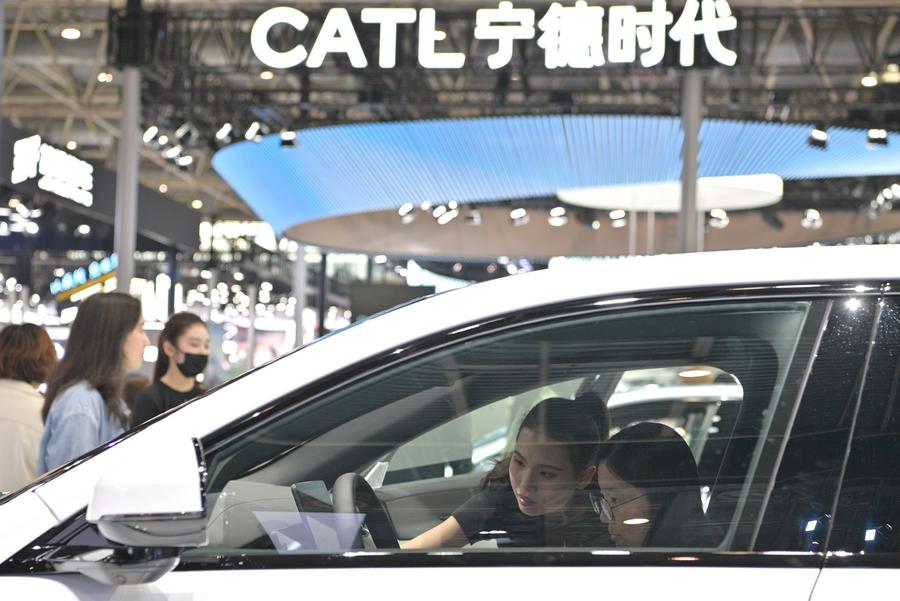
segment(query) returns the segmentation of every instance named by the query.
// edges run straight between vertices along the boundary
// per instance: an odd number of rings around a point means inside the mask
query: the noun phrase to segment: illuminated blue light
[[[282,148],[277,134],[265,137],[260,143],[242,142],[221,149],[213,159],[214,168],[255,211],[279,232],[299,223],[341,215],[399,208],[407,203],[437,206],[455,200],[462,204],[551,196],[563,188],[571,188],[673,181],[680,179],[682,136],[679,118],[658,116],[600,115],[549,115],[343,125],[304,130],[300,147]],[[787,180],[885,175],[896,173],[900,158],[900,143],[866,149],[867,131],[830,127],[828,148],[824,150],[808,146],[809,124],[705,120],[701,129],[700,177],[774,173]]]

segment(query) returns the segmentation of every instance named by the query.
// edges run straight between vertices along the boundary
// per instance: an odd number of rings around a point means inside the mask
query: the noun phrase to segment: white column
[[[138,192],[138,174],[139,152],[141,140],[140,127],[140,98],[141,76],[140,70],[135,67],[126,67],[123,71],[122,94],[122,111],[120,123],[120,136],[117,161],[115,227],[114,236],[114,247],[118,257],[118,267],[117,272],[118,290],[128,293],[131,279],[134,275],[134,254],[136,246],[136,231]]]
[[[250,369],[256,368],[255,361],[255,354],[257,342],[257,336],[256,321],[257,317],[256,310],[256,306],[258,302],[258,283],[252,283],[247,288],[247,294],[250,300],[250,320],[248,332],[248,364]]]
[[[308,275],[305,257],[305,247],[301,244],[298,249],[296,258],[294,262],[292,277],[292,293],[296,301],[294,309],[295,311],[294,317],[296,330],[296,338],[295,345],[299,347],[303,345],[303,314],[306,307],[307,287],[307,279]]]
[[[684,138],[682,153],[683,164],[681,206],[678,224],[679,252],[694,252],[698,250],[697,209],[697,183],[699,164],[699,133],[702,116],[703,94],[703,84],[701,71],[691,68],[685,72],[682,78],[682,109],[681,122]]]

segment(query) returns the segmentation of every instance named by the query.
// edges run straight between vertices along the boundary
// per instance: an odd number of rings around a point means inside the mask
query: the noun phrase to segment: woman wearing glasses
[[[700,490],[697,466],[690,448],[677,432],[665,425],[654,423],[641,423],[622,430],[601,447],[597,474],[600,493],[593,496],[594,506],[602,521],[608,525],[610,535],[617,547],[669,547],[706,546],[703,540],[712,534],[706,524],[700,498]]]

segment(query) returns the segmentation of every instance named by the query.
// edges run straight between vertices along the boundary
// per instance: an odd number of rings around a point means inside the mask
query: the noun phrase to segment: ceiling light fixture
[[[225,141],[229,136],[233,129],[232,123],[224,123],[220,128],[215,134],[215,138],[220,141]]]
[[[871,88],[877,86],[879,82],[877,74],[873,70],[866,75],[861,78],[860,83],[863,87]]]
[[[804,216],[801,222],[801,226],[806,229],[813,230],[817,230],[821,228],[823,224],[822,218],[820,212],[815,209],[808,209],[804,212]]]
[[[282,130],[280,136],[280,147],[294,147],[298,145],[297,135],[296,131],[290,130]]]
[[[888,145],[888,132],[884,129],[878,128],[868,129],[867,140],[867,145],[871,147],[874,146],[884,146]]]
[[[807,141],[810,146],[817,148],[825,149],[827,146],[829,138],[828,132],[823,128],[816,127],[811,132]]]
[[[155,125],[151,125],[143,134],[142,139],[145,144],[149,143],[156,137],[159,132],[159,128]]]
[[[523,226],[529,223],[529,216],[526,208],[519,207],[510,211],[509,217],[513,226]]]
[[[70,26],[63,28],[60,32],[60,36],[67,40],[76,40],[80,38],[82,34],[79,28]]]

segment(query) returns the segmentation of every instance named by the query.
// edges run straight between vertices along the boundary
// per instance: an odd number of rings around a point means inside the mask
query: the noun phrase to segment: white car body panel
[[[880,591],[887,596],[892,596],[896,593],[900,579],[900,574],[894,569],[855,567],[851,568],[831,568],[823,570],[810,601],[844,601]]]
[[[19,495],[0,506],[0,558],[6,559],[31,542],[42,532],[54,527],[58,522],[56,517],[36,494],[30,492]]]
[[[114,587],[105,586],[78,575],[3,578],[0,582],[5,598],[26,598],[59,600],[102,599],[111,601],[164,600],[180,601],[213,599],[220,601],[253,599],[261,596],[340,599],[363,594],[374,600],[409,601],[459,601],[461,597],[501,596],[506,599],[551,600],[565,594],[583,595],[588,598],[655,599],[693,599],[712,598],[712,593],[732,601],[754,601],[773,599],[807,601],[820,571],[816,569],[697,567],[688,569],[657,567],[582,567],[514,568],[455,567],[451,568],[415,568],[264,570],[172,572],[155,583]]]

